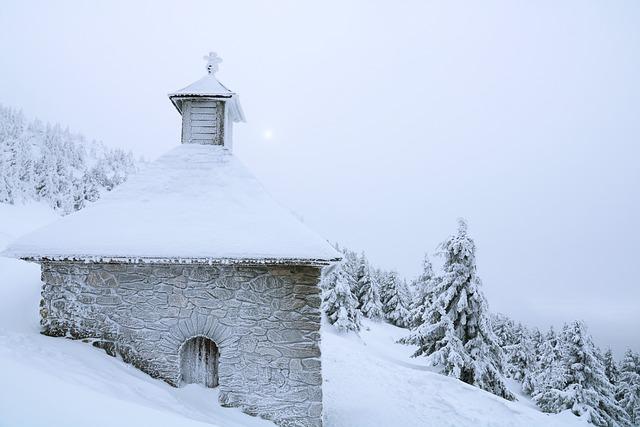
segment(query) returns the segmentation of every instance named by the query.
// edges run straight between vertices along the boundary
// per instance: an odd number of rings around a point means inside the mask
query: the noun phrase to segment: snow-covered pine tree
[[[356,252],[343,247],[342,249],[343,259],[340,264],[344,273],[348,278],[351,287],[351,291],[355,298],[357,293],[358,279],[359,262],[359,258]]]
[[[535,327],[530,334],[533,353],[533,361],[525,372],[522,382],[522,390],[531,396],[535,390],[537,377],[539,373],[541,364],[542,357],[541,352],[544,339],[539,329]]]
[[[403,308],[405,312],[404,319],[403,323],[405,328],[410,328],[410,307],[412,302],[414,298],[414,294],[412,289],[408,282],[402,277],[398,283],[398,289],[401,303]]]
[[[544,338],[540,330],[536,327],[534,327],[531,331],[531,337],[532,343],[534,347],[534,351],[536,358],[536,362],[540,362],[540,352],[541,346],[544,340]]]
[[[564,371],[562,365],[562,355],[557,335],[552,326],[545,335],[543,340],[538,350],[539,358],[538,364],[534,373],[532,382],[528,386],[529,390],[524,390],[531,395],[540,394],[550,389],[562,387]]]
[[[502,372],[502,351],[492,330],[486,299],[480,290],[481,282],[476,273],[475,254],[475,243],[468,235],[466,222],[460,219],[457,233],[439,245],[440,253],[444,258],[443,274],[433,289],[433,301],[424,318],[425,322],[400,342],[419,346],[413,356],[427,356],[434,366],[439,366],[443,374],[451,376],[507,399],[514,401],[515,397],[506,387]]]
[[[538,345],[535,343],[542,343],[542,338],[538,329],[533,333],[520,323],[516,324],[512,319],[505,315],[499,313],[491,315],[492,326],[494,333],[498,339],[498,343],[503,350],[504,358],[504,370],[505,376],[516,380],[522,383],[523,391],[529,394],[534,390],[535,377],[539,363]]]
[[[401,280],[398,276],[397,272],[391,271],[383,274],[380,287],[380,298],[382,310],[385,319],[392,324],[401,327],[407,327],[409,320],[409,312],[405,304],[405,299],[403,296],[403,292]]]
[[[431,305],[431,293],[432,283],[435,279],[432,264],[428,255],[426,253],[423,260],[423,266],[421,274],[416,279],[413,283],[414,293],[410,306],[409,326],[415,328],[423,323],[423,317],[426,310]]]
[[[329,322],[342,332],[360,330],[360,314],[357,308],[357,301],[352,292],[352,277],[346,273],[342,264],[335,267],[331,270],[325,272],[321,285],[323,292],[323,300],[322,307],[326,315]]]
[[[0,105],[0,202],[13,204],[20,199],[19,164],[19,158],[18,150],[19,140],[24,131],[24,118],[21,112],[18,112],[11,109],[5,108]]]
[[[384,277],[385,272],[378,268],[371,266],[370,269],[370,273],[371,279],[378,292],[378,297],[379,295],[382,281]]]
[[[520,323],[517,323],[514,328],[515,342],[510,346],[503,348],[506,352],[506,372],[508,377],[520,382],[524,382],[525,378],[532,375],[536,358],[536,354],[529,330]]]
[[[604,367],[605,371],[605,375],[606,375],[610,383],[615,385],[618,381],[619,373],[619,369],[613,355],[611,348],[609,348],[604,352],[602,360]]]
[[[613,387],[607,378],[599,355],[596,348],[586,330],[585,324],[579,321],[574,321],[569,325],[565,325],[559,337],[562,357],[562,370],[554,387],[537,393],[532,397],[544,412],[556,412],[568,409],[578,416],[585,416],[588,421],[599,426],[609,426],[628,425],[628,416],[615,400]]]
[[[363,252],[358,261],[359,261],[357,273],[356,296],[358,303],[357,307],[364,317],[372,319],[378,319],[382,316],[380,297],[377,287],[377,283],[372,280],[370,267],[365,255]]]
[[[515,322],[507,316],[501,313],[494,313],[490,314],[492,329],[498,341],[498,344],[503,348],[516,344],[515,329]]]
[[[629,417],[631,425],[640,425],[640,354],[636,354],[632,350],[628,349],[625,353],[624,357],[621,363],[619,377],[616,386],[616,399],[621,407],[625,410]]]

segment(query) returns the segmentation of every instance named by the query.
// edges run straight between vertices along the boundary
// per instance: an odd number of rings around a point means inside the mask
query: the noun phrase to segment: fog
[[[180,117],[165,95],[201,77],[206,70],[202,56],[213,49],[224,59],[217,77],[240,96],[248,121],[235,128],[235,152],[275,197],[326,238],[367,253],[372,262],[410,278],[418,273],[423,255],[456,230],[456,217],[466,217],[478,247],[478,267],[491,308],[532,326],[546,327],[575,319],[585,319],[599,346],[611,346],[619,358],[627,345],[640,351],[640,285],[638,277],[640,196],[640,2],[630,1],[341,2],[251,1],[225,2],[41,2],[4,0],[0,9],[0,103],[24,109],[26,115],[69,125],[72,130],[152,159],[179,143]]]

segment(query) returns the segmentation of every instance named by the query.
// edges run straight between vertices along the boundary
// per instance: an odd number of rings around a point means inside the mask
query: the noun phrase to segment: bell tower
[[[206,60],[206,67],[207,73],[204,77],[188,86],[173,93],[169,94],[169,98],[182,116],[182,130],[181,143],[186,144],[220,145],[232,150],[232,123],[245,121],[237,94],[231,91],[219,82],[215,76],[219,63],[223,61],[215,52],[211,52],[202,58]]]

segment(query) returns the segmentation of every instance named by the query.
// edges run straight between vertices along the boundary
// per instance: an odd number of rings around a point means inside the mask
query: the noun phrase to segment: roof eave
[[[209,94],[187,93],[170,93],[168,96],[174,106],[181,115],[182,113],[181,106],[179,103],[182,99],[197,98],[203,98],[208,99],[221,100],[225,102],[229,101],[233,109],[234,122],[247,122],[238,98],[237,94],[231,92],[228,94]]]
[[[30,255],[28,256],[19,256],[18,258],[26,261],[39,263],[46,262],[70,262],[93,263],[108,263],[113,264],[117,263],[130,264],[196,264],[219,265],[243,265],[247,266],[252,265],[285,265],[308,266],[322,267],[330,265],[340,261],[343,257],[327,258],[298,258],[294,257],[288,258],[269,257],[261,258],[255,258],[249,257],[245,258],[195,257],[144,257],[122,256],[97,256],[67,255],[53,256]]]

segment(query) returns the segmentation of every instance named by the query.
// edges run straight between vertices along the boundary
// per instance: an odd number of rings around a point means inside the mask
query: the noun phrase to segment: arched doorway
[[[218,367],[219,353],[217,345],[211,340],[205,337],[199,336],[188,340],[182,345],[180,353],[181,361],[181,382],[184,384],[196,383],[211,388],[218,386]]]

